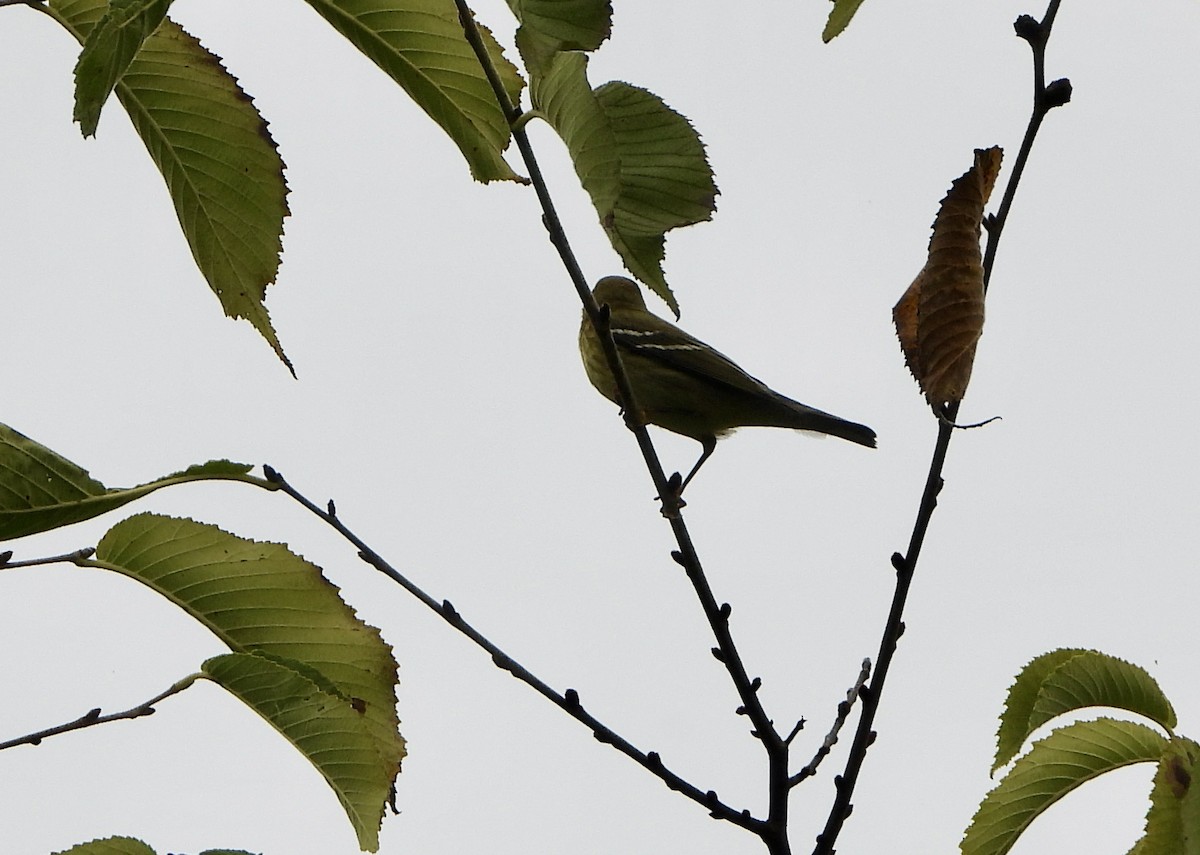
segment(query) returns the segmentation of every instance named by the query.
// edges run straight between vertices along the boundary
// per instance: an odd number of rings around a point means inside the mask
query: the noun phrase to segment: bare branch
[[[821,762],[830,752],[837,742],[840,731],[863,690],[871,672],[871,661],[864,658],[857,681],[847,693],[846,700],[838,705],[837,714],[833,725],[811,761],[796,774],[789,779],[789,786],[794,786],[815,774]]]
[[[400,585],[455,629],[488,653],[494,664],[529,686],[590,729],[599,742],[610,745],[648,770],[668,786],[705,807],[713,817],[759,833],[765,821],[753,818],[747,810],[738,810],[720,801],[715,792],[702,790],[667,768],[658,753],[642,751],[582,707],[578,691],[569,688],[560,693],[532,673],[466,621],[449,600],[439,601],[397,570],[345,525],[337,515],[331,500],[325,510],[303,495],[270,466],[263,466],[267,479],[278,485],[279,489],[326,523],[356,548],[361,559]]]
[[[138,705],[123,711],[104,715],[99,708],[94,708],[78,718],[72,721],[0,743],[0,751],[21,745],[39,745],[44,739],[61,734],[119,720],[135,719],[155,713],[155,705],[170,696],[178,693],[191,686],[200,675],[194,674],[174,684],[165,691]]]
[[[873,723],[889,668],[904,626],[902,615],[922,545],[943,484],[942,470],[959,407],[956,403],[945,409],[938,419],[938,435],[907,553],[892,555],[892,563],[897,575],[892,604],[881,640],[874,677],[862,690],[863,709],[843,773],[835,778],[835,798],[822,833],[817,837],[813,855],[832,855],[841,828],[853,809],[852,796],[867,750],[876,738]],[[1024,137],[997,214],[987,219],[988,241],[983,260],[985,290],[990,280],[999,241],[1026,163],[1042,121],[1050,110],[1067,102],[1070,96],[1070,83],[1064,79],[1047,85],[1044,80],[1045,47],[1061,0],[1051,0],[1040,23],[1027,14],[1018,18],[1015,27],[1017,34],[1029,43],[1033,52],[1034,74],[1034,106]]]

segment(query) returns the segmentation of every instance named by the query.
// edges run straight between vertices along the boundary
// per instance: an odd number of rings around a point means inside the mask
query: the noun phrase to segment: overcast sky
[[[247,324],[226,320],[193,264],[158,174],[115,101],[88,142],[70,121],[75,43],[49,19],[25,8],[0,8],[0,281],[4,285],[0,418],[118,486],[138,483],[215,456],[273,465],[319,502],[333,496],[345,521],[401,569],[557,688],[576,687],[588,709],[699,785],[762,815],[765,767],[682,571],[632,437],[586,381],[575,349],[579,304],[546,238],[531,189],[473,184],[456,149],[388,80],[301,3],[179,2],[171,14],[221,56],[270,121],[292,188],[282,271],[267,304],[300,379],[294,380]],[[1045,123],[1000,249],[975,374],[960,418],[1004,420],[955,436],[897,656],[841,852],[952,852],[989,782],[997,715],[1013,674],[1034,655],[1062,646],[1094,647],[1148,667],[1177,706],[1181,733],[1200,735],[1196,637],[1200,291],[1195,270],[1200,7],[1188,0],[1065,2],[1055,27],[1046,73],[1071,78],[1076,97]],[[591,62],[593,84],[617,77],[654,90],[702,131],[721,191],[715,220],[669,238],[666,267],[688,327],[783,393],[876,428],[879,450],[770,430],[745,430],[723,443],[689,490],[686,518],[719,600],[732,602],[734,635],[778,725],[807,717],[796,768],[816,749],[864,656],[874,656],[893,585],[888,556],[906,545],[936,432],[891,331],[891,307],[922,265],[937,202],[981,146],[1003,145],[1010,166],[1030,112],[1030,51],[1011,31],[1026,3],[867,2],[846,34],[827,47],[819,39],[827,2],[617,2],[614,36]],[[410,753],[381,843],[384,853],[761,853],[757,839],[707,816],[506,674],[287,499],[237,485],[194,485],[159,494],[119,513],[14,545],[22,559],[92,544],[121,517],[143,509],[190,516],[254,538],[281,541],[322,566],[366,620],[381,627],[401,662],[400,715]],[[164,853],[220,846],[298,855],[352,853],[358,848],[331,790],[280,737],[212,685],[167,700],[153,717],[72,734],[0,754],[0,821],[8,852],[37,855],[111,833],[139,836]],[[130,580],[63,566],[0,575],[0,678],[7,688],[0,739],[150,698],[223,647],[185,615]],[[1018,852],[1125,852],[1140,833],[1151,769],[1141,766],[1088,786],[1035,823]],[[621,272],[555,136],[536,122],[530,129],[588,277]],[[841,751],[793,795],[793,848],[806,852],[827,813]],[[655,433],[668,472],[692,465],[696,443]],[[507,44],[514,24],[497,0],[475,7]]]

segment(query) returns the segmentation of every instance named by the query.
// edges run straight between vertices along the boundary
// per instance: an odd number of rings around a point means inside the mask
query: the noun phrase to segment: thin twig
[[[96,550],[91,547],[88,547],[57,555],[17,561],[11,560],[12,552],[8,551],[0,554],[0,570],[21,567],[39,566],[66,562],[77,563],[90,557]]]
[[[865,685],[871,674],[871,660],[864,659],[856,682],[847,693],[846,700],[838,705],[835,721],[812,760],[796,774],[789,779],[789,786],[794,786],[815,774],[820,764],[836,744],[841,730],[860,695],[863,693]]]
[[[862,692],[863,708],[843,773],[835,779],[835,798],[822,833],[817,837],[813,855],[832,855],[840,831],[853,808],[851,799],[867,750],[876,738],[873,723],[893,655],[904,628],[902,615],[922,545],[943,484],[943,465],[959,408],[956,402],[939,415],[937,439],[907,553],[892,555],[892,563],[897,574],[893,600],[880,644],[875,674]],[[999,241],[1028,157],[1043,119],[1050,110],[1069,101],[1071,89],[1068,80],[1059,80],[1047,85],[1044,81],[1045,48],[1061,0],[1051,0],[1040,23],[1027,14],[1018,18],[1015,27],[1018,35],[1029,43],[1033,54],[1034,76],[1034,104],[1031,117],[997,214],[987,219],[988,241],[983,261],[985,290],[990,280]]]
[[[983,260],[985,293],[989,286],[1000,238],[1041,123],[1050,110],[1068,102],[1071,96],[1071,83],[1063,78],[1046,85],[1044,68],[1046,44],[1061,0],[1052,0],[1041,22],[1027,15],[1020,16],[1014,26],[1018,35],[1029,43],[1033,55],[1034,79],[1033,108],[1021,146],[1015,159],[1005,193],[995,215],[986,220],[988,238]]]
[[[724,664],[741,701],[738,712],[749,717],[753,734],[761,740],[769,758],[769,814],[761,834],[772,855],[785,855],[789,851],[786,840],[788,746],[775,729],[758,696],[759,680],[750,678],[729,630],[729,606],[719,605],[703,570],[702,565],[680,512],[682,503],[670,486],[641,416],[633,389],[610,332],[607,314],[597,305],[566,236],[521,119],[521,112],[511,101],[492,62],[466,0],[455,0],[463,30],[485,73],[523,159],[543,210],[543,223],[562,260],[586,312],[595,329],[620,396],[626,424],[634,434],[679,548],[671,555],[685,570],[718,642],[713,654]]]
[[[764,821],[751,816],[748,810],[738,810],[722,802],[714,791],[705,791],[665,767],[658,752],[643,752],[591,714],[581,704],[578,692],[573,689],[558,692],[532,673],[466,621],[449,600],[439,601],[397,570],[345,525],[337,514],[332,500],[324,510],[301,493],[273,468],[264,465],[265,476],[282,491],[334,529],[357,549],[361,559],[400,585],[449,624],[489,654],[494,664],[526,684],[589,728],[598,741],[611,745],[662,780],[666,785],[705,807],[713,817],[759,833]]]
[[[78,718],[72,721],[0,743],[0,750],[6,749],[25,744],[38,746],[45,738],[119,720],[135,719],[155,713],[155,705],[170,696],[178,693],[191,686],[200,675],[194,674],[177,682],[163,692],[135,707],[119,712],[103,715],[100,708],[94,708]]]

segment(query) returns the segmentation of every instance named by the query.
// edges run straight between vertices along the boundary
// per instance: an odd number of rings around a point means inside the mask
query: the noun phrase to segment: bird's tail
[[[779,403],[784,404],[789,414],[788,420],[780,425],[802,430],[813,431],[838,437],[871,448],[876,447],[876,432],[868,426],[852,422],[792,400],[781,395]]]
[[[824,420],[817,430],[867,447],[876,448],[876,432],[867,426],[822,413]]]

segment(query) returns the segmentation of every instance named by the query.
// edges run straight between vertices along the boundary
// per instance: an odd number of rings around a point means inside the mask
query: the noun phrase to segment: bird
[[[702,454],[676,492],[679,496],[714,451],[718,440],[740,427],[758,426],[790,428],[835,436],[868,447],[876,448],[876,433],[871,428],[802,404],[775,391],[749,374],[722,353],[648,310],[638,284],[622,275],[601,278],[591,292],[598,305],[607,307],[610,329],[632,388],[642,421],[701,442]],[[620,396],[591,319],[585,310],[579,334],[579,346],[586,374],[592,385],[606,398],[621,406]]]

